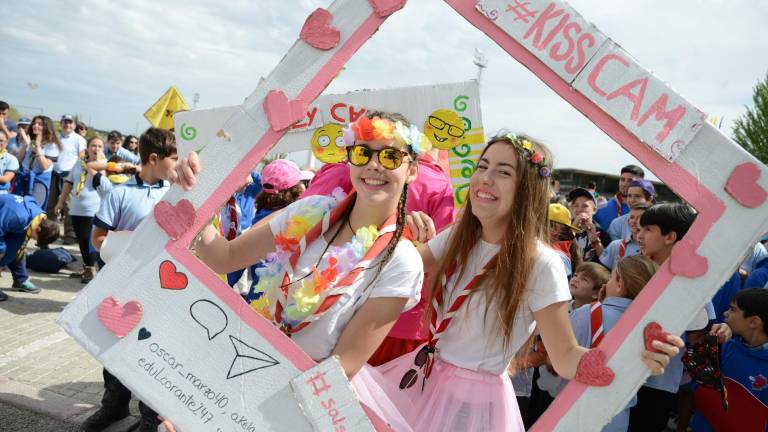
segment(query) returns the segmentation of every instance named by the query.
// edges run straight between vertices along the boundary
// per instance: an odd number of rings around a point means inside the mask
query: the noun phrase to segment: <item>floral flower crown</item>
[[[549,166],[549,162],[541,151],[535,148],[532,142],[522,136],[519,136],[513,133],[507,133],[502,137],[509,139],[518,151],[522,153],[525,158],[534,166],[538,169],[538,172],[541,177],[549,177],[552,173],[552,167]]]
[[[431,143],[421,132],[417,127],[413,125],[407,127],[400,121],[393,122],[389,120],[376,117],[370,118],[366,117],[362,117],[344,128],[343,133],[344,141],[346,146],[353,146],[357,140],[369,141],[380,140],[391,140],[404,150],[408,145],[413,152],[420,155],[429,151],[432,147]]]

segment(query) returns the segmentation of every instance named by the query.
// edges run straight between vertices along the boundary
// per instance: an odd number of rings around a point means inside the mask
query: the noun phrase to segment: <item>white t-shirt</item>
[[[369,286],[375,274],[379,259],[374,260],[368,270],[352,285],[352,289],[345,294],[319,319],[292,336],[292,340],[298,344],[309,356],[318,361],[327,358],[333,350],[344,329],[355,313],[364,303],[365,298],[390,297],[408,298],[404,311],[418,304],[424,276],[422,259],[412,242],[402,240],[396,247],[390,259],[383,268],[375,284]],[[328,244],[322,235],[309,245],[299,259],[295,267],[294,280],[308,274],[319,259]],[[295,202],[287,207],[268,223],[274,235],[282,232],[291,216],[307,206],[314,206],[322,200],[333,199],[325,196],[312,196]],[[322,271],[327,267],[327,263],[323,260],[317,270]]]
[[[61,134],[60,139],[62,146],[57,160],[54,165],[54,171],[58,173],[70,171],[78,160],[79,153],[86,150],[86,142],[84,138],[75,132],[73,132],[66,136],[62,135]]]
[[[535,327],[533,312],[543,309],[551,304],[571,300],[571,296],[563,262],[554,250],[540,242],[533,269],[527,284],[526,291],[516,316],[510,343],[507,349],[503,350],[503,340],[495,317],[495,309],[492,305],[489,311],[487,321],[484,320],[486,302],[483,295],[473,294],[456,313],[448,327],[438,340],[437,349],[441,359],[462,368],[499,374],[504,373],[513,356],[529,338]],[[459,293],[499,250],[500,246],[480,240],[470,253],[466,270],[462,279],[457,283],[458,271],[447,281],[449,294],[443,306],[446,310]],[[436,259],[440,259],[446,250],[452,229],[446,229],[427,244]],[[481,289],[482,285],[475,288]]]

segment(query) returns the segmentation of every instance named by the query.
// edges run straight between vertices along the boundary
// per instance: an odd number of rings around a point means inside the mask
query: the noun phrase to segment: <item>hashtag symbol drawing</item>
[[[517,16],[513,21],[521,20],[528,25],[530,19],[535,17],[535,14],[539,11],[531,11],[526,7],[531,3],[529,2],[520,3],[520,0],[515,0],[515,4],[508,4],[507,8],[507,12],[512,12]]]

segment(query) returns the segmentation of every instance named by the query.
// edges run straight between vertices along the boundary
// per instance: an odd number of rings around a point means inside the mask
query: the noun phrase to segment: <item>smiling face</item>
[[[311,147],[314,155],[321,161],[325,163],[338,163],[344,161],[346,157],[345,146],[342,126],[334,123],[329,123],[317,129],[314,133],[311,139]]]
[[[481,222],[485,226],[496,223],[506,226],[505,218],[510,214],[515,197],[518,181],[518,153],[511,145],[503,142],[496,142],[489,146],[477,164],[477,168],[470,179],[469,199],[472,205],[472,212]]]
[[[574,219],[578,219],[579,217],[583,217],[589,219],[595,214],[596,210],[596,206],[594,201],[584,196],[579,196],[572,201],[571,206],[572,213],[574,214]]]
[[[350,176],[353,187],[358,193],[358,198],[368,204],[378,207],[396,206],[406,182],[410,183],[415,180],[418,170],[418,164],[414,163],[410,155],[404,157],[402,164],[394,170],[385,169],[379,161],[379,155],[377,151],[387,147],[396,147],[397,145],[394,141],[386,140],[376,140],[374,141],[357,141],[356,144],[364,145],[374,151],[370,160],[365,166],[357,166],[350,164]]]
[[[626,196],[626,200],[627,204],[631,207],[639,203],[647,202],[648,200],[643,189],[634,185],[633,187],[628,187]]]
[[[30,130],[33,135],[35,136],[39,135],[43,133],[44,126],[44,122],[43,119],[39,118],[35,118],[30,126]]]
[[[74,130],[75,124],[73,120],[63,120],[60,122],[62,134],[67,135],[71,134]]]
[[[637,240],[640,228],[639,223],[640,218],[645,210],[641,209],[632,209],[629,214],[628,221],[633,237]]]
[[[458,114],[454,111],[446,109],[435,110],[424,122],[424,133],[430,141],[434,147],[444,150],[448,150],[462,143],[465,132],[464,127],[464,122]]]

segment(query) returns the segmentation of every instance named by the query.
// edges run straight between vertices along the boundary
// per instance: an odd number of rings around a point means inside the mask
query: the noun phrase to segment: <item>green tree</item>
[[[754,106],[754,110],[746,106],[747,112],[735,121],[733,128],[733,139],[746,150],[761,161],[768,164],[768,73],[765,79],[759,82],[754,88],[753,100]]]

